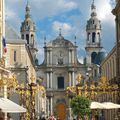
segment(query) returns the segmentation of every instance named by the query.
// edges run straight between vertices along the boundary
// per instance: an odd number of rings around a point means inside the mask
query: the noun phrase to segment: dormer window
[[[100,33],[98,31],[97,35],[98,33],[98,39],[100,42]]]

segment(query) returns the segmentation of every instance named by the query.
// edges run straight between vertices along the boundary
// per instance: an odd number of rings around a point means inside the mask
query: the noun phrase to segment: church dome
[[[61,35],[59,35],[56,39],[60,40],[64,40],[64,37]]]
[[[95,58],[94,63],[95,64],[96,64],[100,65],[103,60],[104,60],[107,55],[106,52],[102,51],[100,52],[99,52]]]
[[[48,42],[46,46],[50,46],[59,47],[74,47],[74,45],[71,41],[64,39],[64,38],[60,33],[59,35],[56,39],[49,42],[49,44]]]
[[[22,21],[21,31],[27,31],[25,30],[30,31],[35,31],[36,30],[35,27],[35,23],[29,18],[27,19],[23,22]]]
[[[90,18],[87,22],[86,30],[87,28],[87,30],[90,29],[101,29],[101,21],[97,19],[99,18],[96,17],[94,18]]]

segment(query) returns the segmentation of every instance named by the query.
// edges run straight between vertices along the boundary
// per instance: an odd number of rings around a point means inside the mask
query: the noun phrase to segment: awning
[[[105,109],[105,107],[102,103],[96,102],[91,102],[90,108],[93,109]]]
[[[120,108],[120,104],[116,104],[111,102],[105,102],[101,103],[97,102],[91,102],[90,108],[93,109],[116,109]]]
[[[0,108],[2,111],[3,112],[13,113],[17,113],[26,112],[26,109],[19,105],[8,99],[4,98],[0,98]]]
[[[111,102],[104,102],[102,103],[106,110],[107,109],[115,109],[120,108],[120,104],[116,104]]]

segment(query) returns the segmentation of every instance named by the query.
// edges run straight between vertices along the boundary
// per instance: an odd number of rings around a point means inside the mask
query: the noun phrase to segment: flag
[[[7,51],[6,45],[6,41],[4,37],[3,36],[3,40],[2,41],[4,53],[8,52]]]

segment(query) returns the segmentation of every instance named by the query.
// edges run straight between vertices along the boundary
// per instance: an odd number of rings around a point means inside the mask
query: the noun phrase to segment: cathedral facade
[[[65,39],[60,33],[58,37],[54,40],[51,41],[47,43],[45,43],[44,50],[44,59],[43,63],[39,66],[38,67],[38,74],[37,72],[38,77],[42,77],[43,78],[46,89],[47,99],[47,115],[55,115],[61,119],[67,119],[67,116],[70,112],[69,98],[67,97],[66,90],[68,86],[75,86],[76,84],[76,75],[79,73],[81,73],[84,77],[85,73],[85,66],[79,63],[78,60],[76,52],[77,52],[77,46],[70,41]]]

